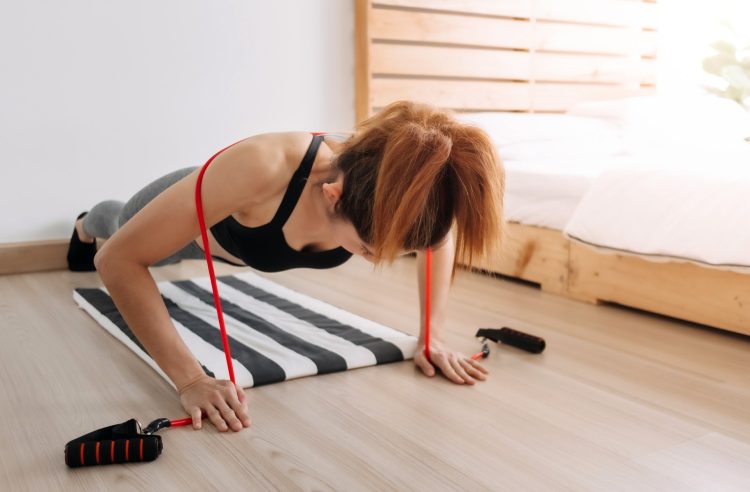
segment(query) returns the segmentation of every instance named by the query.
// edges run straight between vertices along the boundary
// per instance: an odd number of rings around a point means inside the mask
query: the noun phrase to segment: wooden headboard
[[[562,112],[574,103],[587,100],[616,98],[653,92],[655,86],[656,30],[657,11],[654,1],[632,0],[355,0],[356,78],[356,105],[358,122],[394,100],[413,99],[460,111]]]

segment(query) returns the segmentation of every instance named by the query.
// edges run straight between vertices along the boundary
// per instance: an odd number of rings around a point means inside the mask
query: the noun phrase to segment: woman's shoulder
[[[255,191],[254,196],[259,200],[264,200],[269,195],[274,195],[281,190],[285,189],[291,177],[299,165],[306,152],[312,137],[309,132],[277,132],[253,135],[229,147],[216,157],[216,163],[210,166],[217,167],[216,171],[222,175],[221,179],[230,182],[234,186]]]
[[[237,144],[237,155],[240,159],[240,163],[248,166],[255,167],[257,171],[265,170],[284,174],[288,167],[293,173],[306,152],[312,138],[312,134],[308,132],[275,132],[258,134],[245,139]]]

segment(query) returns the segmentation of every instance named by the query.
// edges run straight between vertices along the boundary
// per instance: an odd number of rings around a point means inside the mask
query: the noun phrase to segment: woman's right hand
[[[225,432],[230,428],[236,432],[250,426],[252,422],[249,416],[247,405],[247,399],[243,389],[227,380],[218,380],[204,375],[192,381],[179,389],[180,399],[184,408],[192,418],[194,429],[200,429],[202,425],[202,413],[204,413],[214,426],[221,432]]]

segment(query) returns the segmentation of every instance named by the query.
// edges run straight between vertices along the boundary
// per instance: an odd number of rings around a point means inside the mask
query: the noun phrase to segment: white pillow
[[[499,155],[503,160],[526,161],[540,159],[563,159],[601,157],[610,157],[627,154],[627,149],[623,139],[610,135],[600,135],[595,137],[581,136],[562,137],[555,139],[532,141],[519,141],[497,146]]]
[[[499,146],[515,143],[575,137],[587,137],[592,139],[604,136],[617,138],[620,132],[619,128],[614,124],[600,119],[562,114],[542,114],[495,112],[485,112],[483,113],[465,113],[458,116],[461,121],[478,126],[485,130],[495,142]]]
[[[463,114],[458,117],[466,123],[478,126],[487,132],[496,144],[500,157],[504,160],[526,160],[620,155],[626,150],[620,131],[616,125],[601,119],[560,114],[543,114],[488,112]]]
[[[743,141],[750,136],[750,114],[738,104],[726,98],[705,94],[686,97],[664,96],[644,96],[604,101],[588,102],[575,105],[568,110],[569,115],[582,117],[597,118],[617,126],[621,129],[628,145],[636,150],[653,145],[661,145],[668,143],[691,145],[704,145],[732,143]]]

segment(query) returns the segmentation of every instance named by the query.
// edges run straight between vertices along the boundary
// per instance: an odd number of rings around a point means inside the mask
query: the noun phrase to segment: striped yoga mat
[[[257,386],[295,378],[411,359],[416,351],[416,338],[366,319],[280,285],[252,272],[217,278],[234,367],[236,382],[243,387]],[[157,284],[177,331],[208,374],[220,379],[229,379],[211,290],[210,279],[206,278],[171,282],[161,282]],[[79,306],[91,315],[99,324],[143,359],[165,378],[169,380],[133,335],[104,288],[75,289],[74,298]]]

